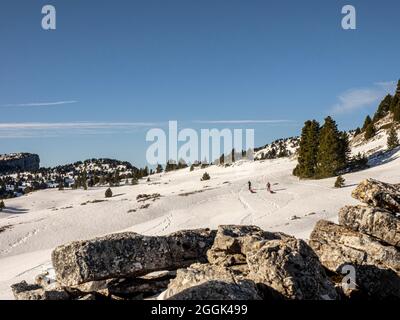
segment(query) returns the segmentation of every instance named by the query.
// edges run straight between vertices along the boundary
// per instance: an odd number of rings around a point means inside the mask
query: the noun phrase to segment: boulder
[[[263,297],[269,299],[336,299],[338,296],[333,284],[326,275],[324,269],[313,251],[305,242],[281,233],[272,233],[253,226],[242,226],[228,225],[219,227],[212,247],[207,254],[209,262],[220,267],[229,268],[230,273],[236,278],[251,280],[257,284],[261,290]]]
[[[360,183],[352,193],[353,197],[370,206],[375,207],[382,208],[394,212],[400,213],[400,184],[391,184],[372,179],[367,179]]]
[[[255,284],[251,281],[243,279],[238,279],[228,268],[221,266],[209,264],[194,264],[186,269],[178,269],[176,278],[171,281],[166,291],[162,295],[162,299],[177,300],[189,300],[193,299],[204,300],[259,300],[260,298]]]
[[[324,269],[314,251],[304,241],[289,237],[279,240],[273,240],[265,242],[259,250],[254,251],[247,253],[247,261],[250,271],[247,278],[264,287],[266,286],[268,292],[271,292],[271,288],[283,297],[287,299],[312,300],[333,300],[339,298],[334,285],[327,276]]]
[[[249,281],[243,281],[237,284],[233,283],[214,280],[215,281],[208,281],[184,290],[167,299],[170,300],[230,300],[228,301],[237,300],[262,300],[258,294],[255,284]]]
[[[208,261],[214,264],[218,264],[226,266],[230,266],[240,264],[246,264],[246,255],[250,250],[254,250],[258,248],[266,241],[276,239],[280,239],[285,236],[284,234],[267,232],[255,226],[222,225],[224,226],[219,226],[217,232],[214,243],[211,248],[207,253]]]
[[[25,281],[20,282],[11,286],[13,294],[16,300],[66,300],[71,299],[67,292],[61,289],[54,289],[48,290],[39,285],[35,284],[29,284]]]
[[[321,220],[316,225],[310,237],[309,243],[319,257],[322,264],[331,271],[337,273],[341,273],[343,266],[349,265],[354,267],[356,277],[355,281],[358,287],[368,295],[378,298],[384,298],[393,297],[400,298],[400,251],[395,247],[384,244],[377,239],[368,235],[357,232],[345,226],[341,226],[328,221]]]
[[[370,235],[379,239],[391,245],[400,247],[400,217],[384,209],[374,208],[358,205],[360,206],[344,206],[339,212],[339,224],[350,228],[355,231]]]
[[[181,231],[167,236],[151,237],[129,232],[109,235],[91,240],[74,242],[57,247],[52,253],[52,260],[58,282],[65,286],[75,286],[86,282],[117,278],[138,277],[154,271],[165,270],[173,270],[191,265],[196,262],[206,262],[206,252],[212,245],[216,233],[207,229],[199,229],[197,230]]]

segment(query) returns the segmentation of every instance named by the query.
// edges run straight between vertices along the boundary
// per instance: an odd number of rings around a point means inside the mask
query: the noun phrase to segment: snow
[[[145,178],[137,185],[125,185],[113,188],[114,197],[105,200],[104,194],[107,187],[97,187],[86,190],[43,190],[5,201],[7,209],[0,213],[0,299],[12,299],[10,285],[22,280],[32,282],[35,275],[45,270],[51,270],[50,254],[53,248],[70,241],[89,238],[115,232],[130,231],[151,235],[161,235],[184,229],[209,227],[214,228],[222,224],[253,224],[270,231],[281,231],[304,239],[308,238],[316,222],[322,218],[336,222],[338,210],[344,205],[357,203],[351,196],[351,192],[360,181],[367,178],[373,178],[392,183],[400,183],[400,150],[396,149],[370,169],[344,175],[347,187],[340,189],[333,189],[335,178],[319,180],[300,180],[291,174],[297,162],[293,159],[285,158],[271,160],[251,161],[241,160],[228,167],[216,166],[191,171],[187,168],[173,172],[152,175],[148,183]],[[353,153],[367,152],[378,147],[384,148],[386,141],[384,136],[368,143],[354,147]],[[140,194],[152,194],[159,193],[161,198],[139,203],[135,198]],[[208,181],[200,181],[204,172],[208,172],[212,178]],[[266,182],[271,183],[274,194],[267,193]],[[247,183],[250,180],[256,193],[249,193]],[[148,208],[139,209],[146,203],[151,204]]]

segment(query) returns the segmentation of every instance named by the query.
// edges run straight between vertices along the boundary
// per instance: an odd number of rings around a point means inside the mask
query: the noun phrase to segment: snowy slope
[[[347,204],[357,203],[350,195],[356,184],[366,178],[374,178],[393,183],[400,183],[400,149],[380,158],[380,163],[366,170],[345,175],[346,187],[342,189],[333,189],[334,178],[319,180],[300,180],[290,174],[296,164],[295,160],[287,158],[256,161],[239,161],[229,167],[215,166],[190,172],[189,168],[151,176],[151,182],[142,181],[136,186],[129,185],[113,188],[114,198],[104,199],[105,187],[90,188],[86,191],[82,190],[43,190],[18,198],[6,200],[7,209],[0,214],[0,299],[12,298],[9,285],[23,279],[32,282],[32,277],[42,270],[51,268],[50,257],[51,250],[56,246],[70,241],[89,238],[113,232],[132,231],[150,235],[167,234],[181,229],[206,227],[215,228],[221,224],[254,224],[271,231],[281,231],[302,238],[307,239],[317,220],[324,219],[336,221],[339,208]],[[370,152],[378,147],[385,148],[386,141],[384,136],[365,144],[355,145],[352,153]],[[144,194],[160,193],[161,198],[138,203],[136,196]],[[205,170],[211,175],[211,181],[199,181]],[[271,182],[275,194],[267,193],[265,184]],[[247,189],[247,183],[250,180],[256,193],[252,194]],[[149,204],[149,208],[140,208],[145,204]]]

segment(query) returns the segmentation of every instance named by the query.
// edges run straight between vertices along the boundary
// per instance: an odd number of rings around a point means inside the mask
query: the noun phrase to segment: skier
[[[252,188],[251,181],[248,181],[248,186],[250,193],[256,193]]]
[[[271,185],[268,181],[267,184],[267,188],[268,192],[273,193],[271,189]]]

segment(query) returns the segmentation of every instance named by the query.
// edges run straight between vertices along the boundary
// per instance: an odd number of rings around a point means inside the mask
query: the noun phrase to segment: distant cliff
[[[15,153],[11,154],[0,155],[0,174],[11,173],[21,172],[26,171],[34,171],[39,169],[40,163],[40,159],[37,154],[23,153]]]

